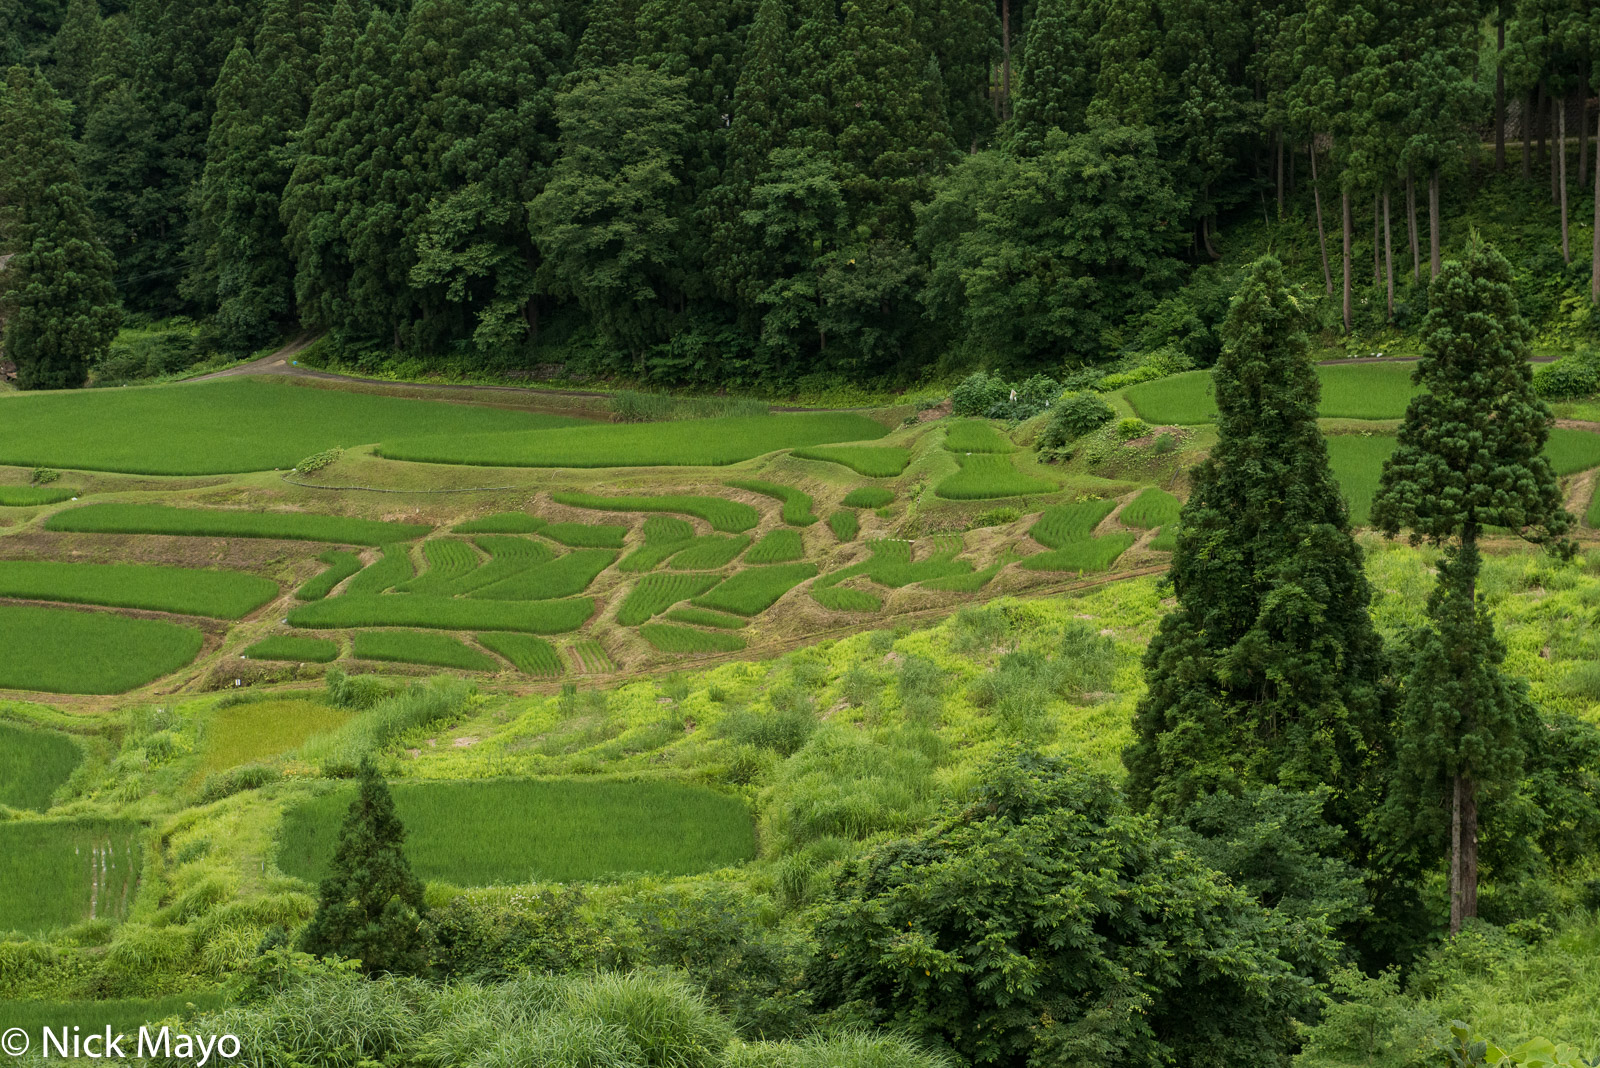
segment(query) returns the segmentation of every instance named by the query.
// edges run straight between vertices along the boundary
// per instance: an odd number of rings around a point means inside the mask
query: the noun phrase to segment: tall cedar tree
[[[121,321],[113,280],[115,263],[101,242],[76,165],[67,111],[47,82],[35,72],[13,66],[0,92],[0,143],[6,146],[7,160],[0,172],[0,250],[12,255],[0,277],[0,303],[5,319],[4,351],[17,366],[18,384],[24,389],[74,388],[83,385],[89,365],[105,352]]]
[[[73,106],[72,122],[75,132],[81,132],[83,125],[83,109],[88,100],[89,88],[95,74],[95,62],[101,39],[101,15],[98,0],[70,0],[65,16],[51,46],[53,64],[50,74],[51,83],[63,99]]]
[[[1023,152],[1041,151],[1047,134],[1053,129],[1075,134],[1084,128],[1086,111],[1092,97],[1096,66],[1093,49],[1095,22],[1095,7],[1084,0],[1042,0],[1031,16],[1025,51],[1014,95],[1014,115],[1011,132],[1014,149]]]
[[[1144,658],[1149,689],[1136,708],[1134,742],[1125,753],[1131,796],[1160,813],[1177,814],[1203,795],[1273,784],[1300,791],[1330,785],[1329,818],[1350,830],[1374,803],[1379,756],[1386,750],[1386,658],[1368,614],[1369,587],[1315,417],[1321,386],[1307,355],[1305,302],[1287,285],[1281,263],[1267,256],[1255,264],[1227,313],[1223,351],[1214,373],[1219,441],[1196,473],[1194,490],[1185,505],[1171,571],[1179,606],[1164,619]]]
[[[1372,525],[1391,537],[1406,528],[1411,541],[1448,546],[1437,589],[1428,605],[1432,629],[1417,642],[1398,725],[1398,783],[1440,812],[1449,809],[1451,931],[1477,911],[1478,804],[1485,792],[1518,779],[1524,755],[1520,740],[1532,713],[1520,691],[1499,676],[1502,652],[1487,616],[1476,603],[1477,539],[1485,527],[1507,527],[1538,543],[1558,539],[1570,526],[1553,470],[1542,452],[1552,420],[1550,409],[1534,394],[1528,359],[1532,330],[1519,313],[1509,263],[1494,249],[1475,237],[1463,260],[1447,262],[1430,288],[1430,309],[1423,325],[1425,349],[1412,379],[1424,390],[1409,404],[1394,452],[1384,467],[1372,509]]]
[[[424,964],[422,922],[424,914],[423,886],[413,873],[403,851],[405,831],[394,810],[393,798],[376,767],[369,758],[362,760],[358,795],[349,808],[329,872],[320,884],[318,910],[301,935],[301,948],[312,954],[360,960],[367,974],[417,974]]]

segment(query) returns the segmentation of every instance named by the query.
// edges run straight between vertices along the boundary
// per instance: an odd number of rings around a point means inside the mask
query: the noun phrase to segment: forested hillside
[[[1593,333],[1589,302],[1600,299],[1600,239],[1587,211],[1600,178],[1591,94],[1600,82],[1600,9],[1570,0],[1388,4],[1365,0],[907,0],[871,4],[774,0],[7,0],[0,11],[7,130],[29,130],[4,163],[7,347],[23,385],[76,386],[106,355],[118,301],[129,324],[183,315],[198,323],[193,350],[245,356],[303,329],[327,333],[333,357],[371,366],[397,356],[466,373],[542,367],[671,385],[791,386],[807,375],[898,384],[977,365],[1056,373],[1082,365],[1208,365],[1239,267],[1270,246],[1316,298],[1324,345],[1348,334],[1373,346],[1420,321],[1427,280],[1475,226],[1506,228],[1522,304],[1541,331],[1564,342]]]

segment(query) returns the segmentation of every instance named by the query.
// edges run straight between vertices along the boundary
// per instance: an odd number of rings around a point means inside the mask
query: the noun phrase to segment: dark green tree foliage
[[[1026,48],[1014,95],[1012,134],[1019,152],[1041,150],[1050,130],[1078,133],[1084,128],[1087,109],[1094,92],[1096,64],[1092,45],[1095,39],[1095,7],[1084,0],[1041,0],[1030,17]]]
[[[52,65],[49,78],[60,97],[73,106],[72,118],[74,130],[81,132],[84,121],[83,110],[88,100],[90,86],[96,73],[94,68],[101,41],[101,14],[98,0],[71,0],[60,28],[51,46]]]
[[[113,279],[114,263],[99,237],[75,163],[67,111],[47,82],[35,72],[13,66],[0,89],[0,144],[6,145],[6,165],[0,169],[0,250],[11,255],[0,274],[0,306],[5,318],[4,352],[17,365],[18,383],[24,389],[74,388],[83,385],[90,363],[103,356],[121,321]]]
[[[942,89],[943,107],[954,146],[960,152],[975,152],[987,144],[995,126],[995,110],[989,97],[990,82],[1000,51],[1000,27],[997,6],[989,0],[921,0],[915,5],[916,33],[924,48],[934,62]]]
[[[1321,386],[1307,357],[1304,302],[1286,283],[1280,263],[1268,256],[1256,263],[1227,315],[1223,353],[1214,371],[1219,441],[1195,475],[1194,490],[1185,505],[1171,572],[1179,606],[1165,617],[1144,658],[1149,689],[1135,712],[1135,739],[1124,757],[1135,802],[1174,816],[1206,794],[1272,785],[1301,791],[1331,784],[1330,815],[1343,827],[1352,829],[1376,801],[1378,761],[1386,751],[1385,654],[1368,615],[1369,587],[1315,416]]]
[[[361,764],[359,791],[347,814],[327,877],[320,883],[318,910],[300,936],[300,947],[311,954],[361,960],[363,970],[370,975],[419,973],[425,962],[422,924],[426,913],[422,883],[414,876],[402,849],[406,832],[395,813],[392,796],[370,757]]]
[[[821,1004],[948,1043],[972,1064],[1079,1064],[1228,1066],[1276,1063],[1285,1053],[1294,1016],[1308,1010],[1308,991],[1283,960],[1291,937],[1249,898],[1160,832],[1152,819],[1129,814],[1112,782],[1034,753],[1009,751],[984,771],[979,789],[916,837],[880,845],[847,864],[817,923],[818,951],[809,978]]]
[[[1503,654],[1486,611],[1477,603],[1478,537],[1486,527],[1507,527],[1538,543],[1558,539],[1570,526],[1552,468],[1542,452],[1553,419],[1549,408],[1534,394],[1528,359],[1532,331],[1520,314],[1511,285],[1511,267],[1498,251],[1475,239],[1463,260],[1448,262],[1430,287],[1430,311],[1423,325],[1425,348],[1413,380],[1425,390],[1411,401],[1373,503],[1372,524],[1391,537],[1407,529],[1412,541],[1447,545],[1437,588],[1429,603],[1430,627],[1416,639],[1398,729],[1396,812],[1448,829],[1452,931],[1477,913],[1478,802],[1483,794],[1507,788],[1520,777],[1533,713],[1521,689],[1499,673]]]

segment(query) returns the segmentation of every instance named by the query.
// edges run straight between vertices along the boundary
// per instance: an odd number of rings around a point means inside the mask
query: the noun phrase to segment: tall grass
[[[154,998],[100,999],[69,1001],[28,1000],[24,1001],[0,1001],[0,1029],[19,1028],[31,1035],[37,1035],[42,1027],[80,1026],[84,1035],[102,1032],[109,1027],[113,1034],[136,1035],[138,1027],[175,1017],[180,1017],[217,1009],[227,1000],[221,989],[194,991]]]
[[[294,512],[262,512],[227,509],[182,508],[156,504],[107,503],[86,505],[57,512],[46,520],[45,528],[51,531],[265,538],[320,541],[339,544],[376,545],[419,539],[430,531],[429,526]]]
[[[547,677],[558,676],[565,671],[558,653],[550,643],[535,636],[511,632],[490,632],[475,636],[480,643],[509,660],[522,673],[534,676]]]
[[[125,692],[177,670],[199,654],[203,640],[200,630],[163,621],[130,618],[107,612],[92,612],[19,605],[0,605],[0,689],[32,690],[58,693],[109,694]]]
[[[321,599],[340,583],[361,570],[362,566],[359,556],[347,551],[333,549],[320,554],[318,560],[328,565],[326,569],[303,584],[295,593],[297,599],[307,601]]]
[[[190,569],[140,564],[69,563],[34,560],[0,561],[0,596],[126,607],[237,620],[275,597],[279,591],[276,584],[261,576],[231,571]]]
[[[460,886],[601,879],[631,871],[681,876],[744,862],[756,854],[752,815],[740,800],[702,787],[662,781],[491,780],[474,782],[394,784],[395,809],[407,832],[405,851],[419,877]],[[324,875],[354,789],[338,789],[291,809],[285,816],[278,862],[285,872],[314,882]]]
[[[332,640],[291,635],[272,635],[247,647],[242,655],[248,658],[263,660],[296,661],[325,663],[336,659],[339,654],[339,646]]]
[[[731,533],[740,533],[757,526],[761,514],[750,505],[720,497],[685,495],[658,495],[602,496],[571,492],[552,493],[552,499],[566,505],[607,511],[679,513],[705,519],[715,530]]]
[[[288,618],[292,625],[310,628],[392,627],[418,627],[449,630],[514,630],[540,634],[561,633],[579,628],[593,612],[593,600],[585,598],[531,602],[444,598],[415,595],[347,595],[292,608]]]
[[[628,390],[622,390],[613,396],[611,406],[614,418],[622,423],[657,422],[678,419],[705,419],[721,417],[759,417],[770,414],[770,404],[753,398],[719,397],[676,398],[670,395]]]
[[[65,783],[83,759],[83,751],[77,743],[62,734],[0,722],[0,805],[18,809],[46,810],[55,791]]]
[[[803,540],[799,532],[785,529],[774,529],[767,534],[744,556],[747,562],[753,564],[782,563],[803,559],[805,552]]]
[[[681,601],[694,597],[709,590],[720,581],[720,576],[684,573],[648,574],[636,583],[618,610],[617,623],[626,626],[634,626],[645,622]]]
[[[640,635],[659,651],[684,654],[741,651],[747,646],[743,639],[731,634],[700,630],[693,627],[651,623],[639,627]]]
[[[398,662],[479,671],[494,671],[499,669],[498,663],[480,651],[471,648],[450,635],[424,631],[384,630],[357,632],[354,638],[352,656],[357,659]]]
[[[99,819],[16,821],[0,823],[0,901],[4,902],[4,927],[27,935],[96,918],[121,919],[132,905],[141,866],[141,827],[135,822]]]
[[[727,484],[732,487],[744,489],[780,500],[782,504],[781,516],[784,522],[792,526],[806,526],[816,523],[818,518],[812,511],[812,498],[807,494],[795,488],[760,480],[730,480]]]
[[[839,464],[867,477],[884,478],[899,476],[910,462],[910,449],[896,446],[832,446],[794,449],[792,455],[799,458]]]
[[[748,616],[754,616],[766,610],[793,587],[817,574],[816,565],[808,563],[793,563],[747,568],[740,571],[705,594],[693,599],[694,606]]]
[[[338,729],[352,718],[352,711],[319,698],[283,698],[242,703],[216,709],[204,722],[197,776],[218,773],[244,765],[271,760],[298,748],[315,735]]]
[[[382,695],[338,728],[310,737],[297,751],[298,758],[338,773],[352,772],[364,757],[379,753],[408,732],[432,727],[461,713],[468,705],[477,690],[464,680],[447,676],[438,676],[395,693]],[[358,680],[348,678],[335,667],[328,675],[330,693],[357,696],[347,684]]]

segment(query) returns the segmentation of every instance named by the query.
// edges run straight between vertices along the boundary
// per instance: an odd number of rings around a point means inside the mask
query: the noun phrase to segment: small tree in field
[[[1511,528],[1535,543],[1558,538],[1570,525],[1550,463],[1542,454],[1552,420],[1551,411],[1534,393],[1528,359],[1532,330],[1519,313],[1507,260],[1476,238],[1463,260],[1446,263],[1430,288],[1430,310],[1423,326],[1425,350],[1413,378],[1424,390],[1409,405],[1393,456],[1386,462],[1372,509],[1372,524],[1390,537],[1407,528],[1411,542],[1446,546],[1436,589],[1428,604],[1430,627],[1417,638],[1401,706],[1391,812],[1423,831],[1448,809],[1452,933],[1477,912],[1478,803],[1487,790],[1517,781],[1537,717],[1521,684],[1500,675],[1504,651],[1475,592],[1480,559],[1476,541],[1486,526]]]
[[[301,936],[301,949],[314,954],[359,959],[367,974],[415,974],[424,966],[422,920],[425,909],[422,884],[413,873],[402,849],[405,833],[384,780],[369,757],[361,765],[359,794],[348,811],[328,876],[320,883],[318,911]]]

